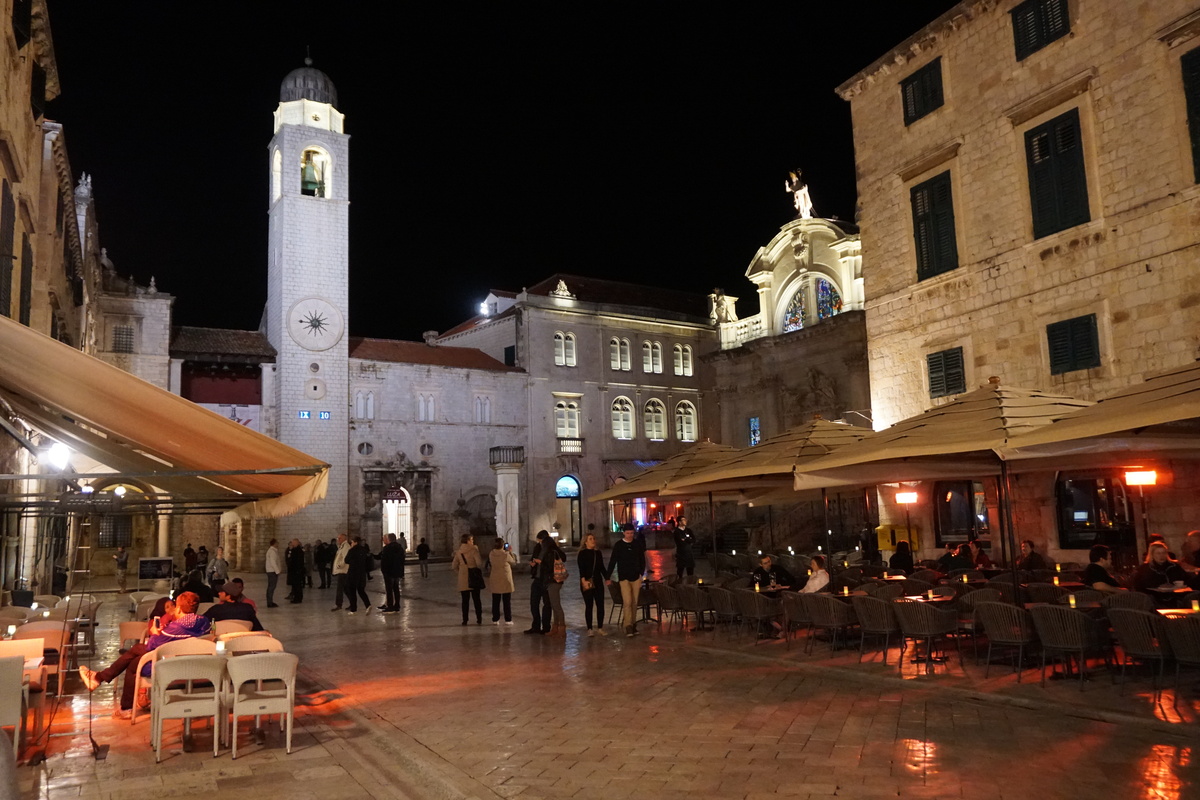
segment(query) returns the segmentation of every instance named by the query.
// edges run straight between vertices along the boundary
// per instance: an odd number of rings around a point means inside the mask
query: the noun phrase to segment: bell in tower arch
[[[319,197],[324,197],[324,183],[322,178],[320,166],[316,163],[314,151],[309,150],[304,152],[303,156],[301,180],[301,195]]]

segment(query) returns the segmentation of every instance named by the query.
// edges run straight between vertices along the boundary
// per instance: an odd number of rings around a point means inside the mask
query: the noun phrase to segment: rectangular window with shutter
[[[1078,108],[1072,110],[1026,132],[1025,139],[1033,222],[1034,238],[1040,238],[1089,221],[1090,213]]]
[[[931,398],[936,398],[950,396],[965,392],[965,374],[962,348],[958,347],[926,355],[929,378],[929,389]]]
[[[1057,375],[1072,371],[1098,367],[1101,366],[1096,316],[1092,314],[1049,324],[1047,328],[1047,335],[1051,375]]]
[[[912,188],[910,194],[912,209],[918,280],[923,280],[955,269],[958,265],[954,213],[950,175],[948,171]]]
[[[927,115],[943,105],[944,100],[943,95],[941,67],[941,60],[939,57],[901,82],[904,122],[906,126]]]
[[[32,285],[33,275],[33,252],[28,233],[22,236],[22,248],[20,274],[19,305],[19,322],[29,327],[31,319]]]
[[[0,192],[0,315],[11,318],[12,281],[15,253],[15,202],[11,187],[7,180],[3,180]]]
[[[1016,59],[1020,61],[1040,50],[1050,43],[1067,35],[1070,31],[1068,0],[1026,0],[1011,11],[1014,36]]]
[[[1187,112],[1187,116],[1193,163],[1195,181],[1200,184],[1200,46],[1182,55],[1181,64],[1183,81]]]

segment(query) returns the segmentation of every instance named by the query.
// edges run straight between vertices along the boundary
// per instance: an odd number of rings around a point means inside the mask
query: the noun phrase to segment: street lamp
[[[916,492],[897,492],[896,496],[896,502],[904,506],[906,518],[906,534],[911,548],[913,544],[911,530],[910,505],[917,502],[918,496]]]
[[[1127,486],[1138,486],[1145,544],[1148,551],[1149,537],[1147,502],[1143,487],[1157,485],[1157,474],[1155,470],[1132,470],[1125,472],[1125,482]]]

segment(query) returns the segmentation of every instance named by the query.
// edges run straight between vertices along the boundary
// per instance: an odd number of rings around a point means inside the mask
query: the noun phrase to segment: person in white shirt
[[[332,568],[336,592],[336,606],[330,611],[340,611],[342,607],[349,568],[346,562],[346,556],[352,547],[346,534],[342,533],[337,538],[337,549]]]
[[[801,590],[802,593],[815,593],[823,590],[829,585],[830,579],[829,575],[825,568],[825,561],[824,557],[820,555],[811,557],[810,566],[810,574],[808,580],[805,585]]]
[[[265,569],[267,577],[267,586],[266,595],[268,608],[278,607],[274,600],[274,594],[278,581],[279,575],[283,572],[282,563],[278,549],[276,539],[272,539],[266,552]]]

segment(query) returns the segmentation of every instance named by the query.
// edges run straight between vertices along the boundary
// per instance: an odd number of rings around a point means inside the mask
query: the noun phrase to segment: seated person
[[[257,613],[257,605],[253,600],[244,594],[244,581],[240,577],[232,578],[232,581],[242,587],[243,593],[241,600],[251,606],[255,613]]]
[[[828,589],[830,578],[829,574],[825,568],[825,561],[824,557],[819,555],[812,557],[810,564],[811,569],[808,581],[800,591],[803,593],[813,593]]]
[[[204,580],[203,570],[196,569],[189,573],[185,582],[182,587],[182,591],[195,593],[201,603],[210,603],[215,601],[215,595],[212,589]]]
[[[986,551],[983,550],[978,540],[972,540],[968,542],[969,552],[974,568],[981,570],[994,568],[994,565]]]
[[[252,630],[257,631],[264,630],[252,606],[242,600],[242,586],[235,582],[229,580],[218,588],[219,602],[204,613],[213,622],[232,619],[252,622]]]
[[[1186,533],[1181,550],[1180,565],[1186,570],[1193,572],[1200,571],[1200,530],[1194,530]]]
[[[938,571],[944,574],[949,574],[955,567],[951,566],[954,562],[956,554],[955,544],[950,543],[945,544],[945,552],[937,559],[938,567]]]
[[[1160,533],[1150,533],[1147,537],[1148,546],[1157,543],[1161,543],[1165,548],[1167,544],[1165,536]],[[1168,547],[1168,554],[1170,559],[1174,561],[1177,559],[1176,553],[1170,552]],[[1151,553],[1148,549],[1145,561],[1149,561]]]
[[[120,718],[128,718],[133,705],[137,666],[142,656],[168,642],[206,636],[211,633],[212,625],[210,620],[195,613],[199,600],[195,593],[185,592],[178,596],[174,603],[174,617],[164,624],[165,615],[152,617],[151,634],[146,643],[139,643],[130,648],[107,668],[98,672],[82,664],[79,669],[80,677],[89,691],[93,691],[103,683],[110,682],[123,673],[125,674],[120,703],[120,709],[115,715]],[[149,674],[149,663],[143,670],[145,676]]]
[[[787,570],[780,566],[773,565],[772,558],[768,555],[763,555],[760,560],[760,566],[755,569],[752,574],[752,579],[762,590],[768,587],[781,588],[788,588],[795,585],[795,579]]]
[[[889,560],[889,568],[892,570],[898,570],[902,571],[906,574],[910,574],[914,568],[914,562],[910,543],[906,540],[900,540],[896,545],[896,550]]]
[[[1021,557],[1018,561],[1017,568],[1025,571],[1046,570],[1050,569],[1049,564],[1043,556],[1035,551],[1034,544],[1031,540],[1025,540],[1021,542]]]
[[[1161,542],[1150,542],[1146,562],[1139,566],[1133,576],[1133,589],[1149,594],[1161,605],[1170,606],[1174,598],[1170,595],[1164,595],[1151,592],[1154,588],[1180,583],[1195,589],[1200,589],[1200,575],[1186,572],[1170,555],[1166,545]]]
[[[1081,580],[1087,587],[1101,592],[1110,593],[1125,591],[1120,585],[1118,580],[1112,576],[1110,571],[1112,567],[1110,547],[1103,545],[1094,545],[1089,552],[1089,564],[1083,571]]]

